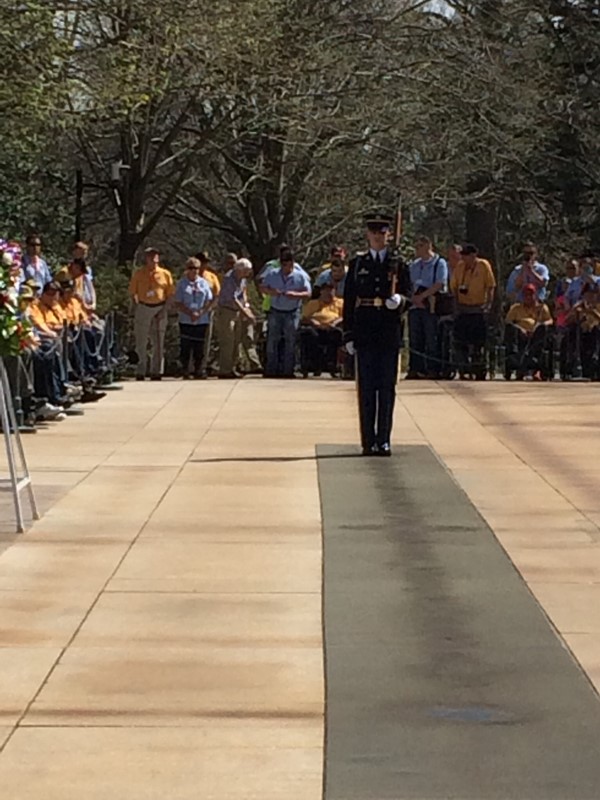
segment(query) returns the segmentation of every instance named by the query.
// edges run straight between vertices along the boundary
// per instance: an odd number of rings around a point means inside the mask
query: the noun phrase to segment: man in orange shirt
[[[61,294],[59,303],[69,327],[68,344],[68,357],[72,372],[76,378],[84,384],[90,381],[98,372],[99,368],[98,347],[99,349],[100,332],[92,327],[90,317],[83,304],[75,292],[75,282],[71,280],[60,281]],[[88,389],[84,393],[84,402],[99,399],[99,392],[93,392]]]
[[[88,322],[88,316],[83,304],[75,293],[75,282],[67,280],[60,283],[61,290],[60,299],[60,305],[64,312],[68,323],[73,326],[77,326]]]
[[[150,246],[144,253],[144,266],[134,272],[130,282],[129,293],[135,305],[134,329],[138,361],[136,380],[143,381],[146,375],[148,358],[148,340],[152,341],[151,380],[161,381],[164,367],[164,343],[167,326],[167,304],[174,293],[174,282],[170,271],[161,267],[159,250]]]
[[[30,313],[30,318],[33,325],[43,337],[55,339],[59,337],[67,320],[66,315],[59,302],[60,286],[57,282],[49,282],[44,285],[40,297],[33,303]]]
[[[36,390],[49,399],[51,405],[47,407],[53,419],[62,419],[64,415],[55,416],[65,410],[61,407],[67,396],[68,376],[64,361],[63,334],[65,324],[67,320],[59,301],[60,285],[52,280],[43,286],[40,297],[33,302],[24,314],[31,323],[40,344],[36,342],[34,367]]]

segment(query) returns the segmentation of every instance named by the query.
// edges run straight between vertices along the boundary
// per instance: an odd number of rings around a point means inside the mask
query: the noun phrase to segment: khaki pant
[[[134,331],[137,357],[138,355],[137,376],[146,376],[148,357],[148,344],[151,339],[152,353],[150,375],[155,376],[162,375],[164,367],[164,343],[167,325],[167,313],[165,305],[153,306],[148,306],[138,303],[135,308]]]
[[[218,310],[216,320],[217,331],[219,347],[219,373],[223,375],[228,375],[233,373],[238,357],[241,338],[240,311],[231,309],[221,306]]]
[[[240,314],[239,322],[240,332],[240,342],[249,364],[252,371],[261,370],[261,365],[260,360],[256,349],[255,340],[255,322],[243,314]]]

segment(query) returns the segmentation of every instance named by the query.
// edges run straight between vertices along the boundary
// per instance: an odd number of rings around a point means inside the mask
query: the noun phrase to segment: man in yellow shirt
[[[486,379],[485,347],[487,336],[486,314],[492,306],[496,286],[496,282],[491,265],[487,260],[478,257],[478,250],[473,244],[467,244],[461,250],[461,259],[452,270],[449,284],[451,293],[455,299],[454,342],[460,379]]]
[[[549,330],[553,323],[552,317],[547,305],[538,299],[537,287],[532,284],[528,284],[523,287],[523,301],[512,305],[507,314],[505,330],[506,360],[505,377],[509,380],[513,370],[516,369],[518,379],[523,379],[528,372],[532,372],[534,379],[542,380],[542,358]]]
[[[302,357],[302,370],[305,375],[312,371],[315,376],[320,375],[323,370],[329,371],[332,376],[337,375],[337,361],[338,351],[342,344],[342,327],[343,299],[335,297],[335,287],[330,283],[321,287],[321,292],[318,299],[310,300],[306,303],[303,309],[300,334]]]
[[[60,305],[64,312],[68,323],[74,326],[82,325],[88,321],[88,315],[81,300],[75,294],[75,282],[67,280],[61,283]]]
[[[151,380],[161,380],[164,367],[164,343],[167,325],[167,304],[174,293],[174,282],[170,272],[160,266],[160,255],[158,249],[150,247],[144,251],[144,266],[134,272],[130,282],[129,293],[135,305],[134,330],[138,361],[137,366],[137,381],[143,381],[146,375],[148,356],[148,340],[152,340]]]
[[[32,305],[30,310],[29,317],[35,329],[44,337],[54,339],[59,337],[62,333],[64,324],[67,320],[66,315],[59,302],[60,286],[57,282],[49,282],[44,285],[41,295]]]

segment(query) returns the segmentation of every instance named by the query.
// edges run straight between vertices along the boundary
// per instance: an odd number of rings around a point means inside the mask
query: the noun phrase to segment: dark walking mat
[[[351,448],[320,446],[318,450],[324,533],[324,620],[327,682],[325,800],[598,800],[600,796],[600,700],[519,576],[487,525],[429,448],[421,446],[397,448],[392,459],[359,459]]]

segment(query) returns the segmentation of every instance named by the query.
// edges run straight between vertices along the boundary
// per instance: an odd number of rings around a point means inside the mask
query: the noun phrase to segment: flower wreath
[[[32,329],[30,323],[19,315],[18,292],[11,278],[11,273],[15,268],[20,266],[21,258],[21,249],[18,244],[0,239],[0,357],[16,356],[29,345]]]

